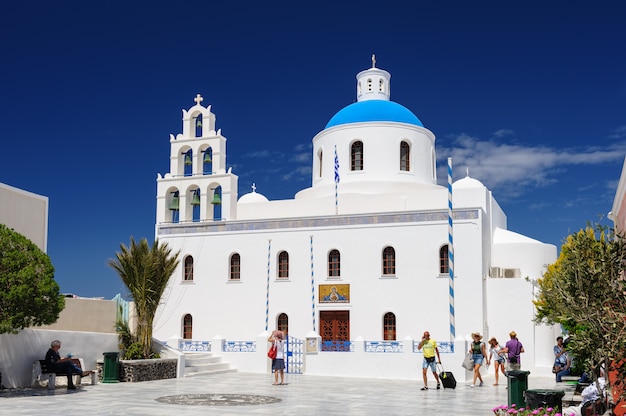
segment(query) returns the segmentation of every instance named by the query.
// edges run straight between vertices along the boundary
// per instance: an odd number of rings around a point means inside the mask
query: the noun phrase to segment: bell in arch
[[[199,128],[203,127],[202,126],[202,122],[201,118],[198,118],[196,123],[196,127]]]
[[[211,204],[216,205],[221,205],[222,201],[221,200],[220,194],[216,192],[217,193],[214,193],[213,201],[212,199]]]
[[[206,163],[211,163],[212,161],[211,155],[210,154],[208,150],[206,151],[205,152],[203,162]]]
[[[192,159],[190,154],[188,153],[186,153],[184,159],[184,164],[190,166],[188,165],[192,165]]]
[[[191,203],[191,205],[195,205],[193,206],[199,205],[201,204],[200,199],[199,193],[194,191]]]
[[[179,197],[176,193],[172,198],[169,208],[171,210],[179,210]]]

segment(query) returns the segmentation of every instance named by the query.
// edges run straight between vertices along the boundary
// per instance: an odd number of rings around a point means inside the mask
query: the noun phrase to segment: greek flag
[[[340,182],[339,167],[339,163],[336,146],[335,145],[334,164],[334,179],[335,183],[339,183]]]

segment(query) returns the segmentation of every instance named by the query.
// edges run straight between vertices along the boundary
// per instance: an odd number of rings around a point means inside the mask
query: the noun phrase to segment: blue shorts
[[[474,365],[482,365],[483,359],[484,358],[482,354],[472,354],[472,357]]]
[[[272,362],[272,369],[273,371],[284,370],[285,368],[285,366],[284,359],[274,359]]]
[[[422,368],[425,369],[430,367],[431,371],[436,373],[437,371],[436,364],[436,360],[434,360],[431,362],[429,363],[425,358],[423,359]]]

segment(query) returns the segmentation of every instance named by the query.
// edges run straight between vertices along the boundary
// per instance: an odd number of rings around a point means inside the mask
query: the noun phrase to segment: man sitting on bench
[[[51,346],[46,354],[45,359],[46,363],[51,370],[58,374],[66,374],[68,381],[68,390],[76,389],[72,378],[74,374],[78,374],[84,377],[94,373],[91,371],[87,371],[83,372],[82,369],[75,365],[71,360],[71,356],[61,358],[58,352],[61,347],[61,343],[58,339],[51,342]]]

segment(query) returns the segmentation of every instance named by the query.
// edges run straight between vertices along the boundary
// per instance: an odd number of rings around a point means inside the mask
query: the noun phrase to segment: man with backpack
[[[523,344],[517,339],[517,335],[515,331],[511,331],[509,335],[510,335],[510,340],[505,344],[505,348],[508,357],[508,361],[509,371],[514,370],[520,370],[521,364],[521,359],[520,354],[524,352]]]

